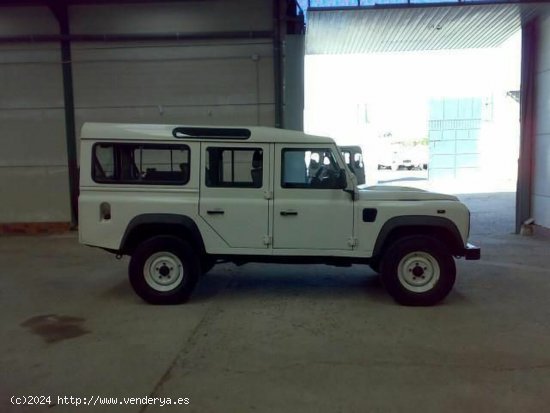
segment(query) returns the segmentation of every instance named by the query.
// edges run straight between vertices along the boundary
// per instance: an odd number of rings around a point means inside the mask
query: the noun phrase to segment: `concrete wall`
[[[532,211],[536,224],[550,228],[550,14],[540,20],[539,55],[536,80],[537,88],[537,99],[536,110],[537,116],[536,135],[534,153],[534,174],[532,207]]]
[[[217,40],[187,41],[72,43],[77,135],[84,121],[175,123],[188,124],[228,124],[273,125],[275,112],[272,43],[270,39],[242,40]],[[65,221],[70,219],[62,82],[59,46],[55,44],[0,44],[0,79],[2,86],[0,99],[0,223],[17,222]],[[268,31],[272,29],[272,6],[270,0],[210,0],[172,3],[72,6],[69,10],[72,34],[191,33],[249,31]],[[37,7],[3,8],[0,17],[0,36],[35,34],[57,34],[58,28],[55,18],[47,8]]]

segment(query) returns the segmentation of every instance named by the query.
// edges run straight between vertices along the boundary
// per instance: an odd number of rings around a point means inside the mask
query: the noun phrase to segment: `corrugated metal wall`
[[[538,5],[500,4],[450,5],[444,6],[432,4],[436,7],[403,7],[383,8],[367,7],[350,10],[343,7],[338,10],[331,10],[330,7],[312,10],[308,13],[308,17],[306,54],[340,54],[393,52],[427,50],[439,50],[498,47],[515,32],[520,29],[522,20],[536,13]]]
[[[430,105],[429,132],[429,149],[430,153],[429,164],[429,179],[445,179],[449,178],[468,179],[474,177],[478,172],[480,155],[479,140],[482,118],[482,98],[450,98],[431,100]]]
[[[37,221],[68,221],[70,217],[64,121],[62,80],[59,47],[55,44],[0,44],[0,222]],[[47,8],[6,8],[0,14],[0,35],[7,36],[32,33],[56,34],[58,29],[56,20]]]
[[[275,121],[273,54],[272,38],[243,40],[224,39],[184,41],[73,43],[72,51],[77,133],[84,121],[273,125]],[[31,43],[27,44],[0,44],[0,124],[0,222],[70,221],[70,217],[60,53],[58,44]],[[220,1],[209,0],[171,3],[70,6],[69,11],[71,33],[82,34],[193,33],[245,31],[271,31],[273,23],[271,0]],[[0,35],[58,34],[58,25],[52,13],[46,7],[23,7],[19,8],[3,8],[0,17]]]

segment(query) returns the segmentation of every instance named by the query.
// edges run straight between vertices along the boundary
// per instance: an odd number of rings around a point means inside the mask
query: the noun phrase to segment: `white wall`
[[[77,135],[83,122],[88,121],[201,124],[228,124],[273,125],[275,112],[272,48],[271,39],[190,41],[73,43],[72,52]],[[52,221],[69,221],[70,217],[65,134],[63,91],[59,46],[55,44],[0,44],[0,148],[0,223]],[[272,6],[270,0],[210,0],[170,3],[73,6],[69,9],[72,34],[189,33],[248,31],[270,31],[272,27]],[[49,10],[41,7],[2,8],[0,16],[0,36],[36,34],[58,34],[57,22]]]
[[[536,224],[550,228],[550,14],[540,20],[539,56],[536,81],[537,83],[537,100],[536,109],[537,115],[536,135],[534,151],[534,174],[532,208],[533,216]]]

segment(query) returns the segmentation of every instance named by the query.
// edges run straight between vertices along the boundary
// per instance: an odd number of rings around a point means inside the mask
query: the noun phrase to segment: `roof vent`
[[[172,133],[175,138],[210,138],[233,139],[238,139],[242,140],[249,139],[251,135],[250,129],[238,128],[216,128],[194,127],[177,127],[173,129]]]

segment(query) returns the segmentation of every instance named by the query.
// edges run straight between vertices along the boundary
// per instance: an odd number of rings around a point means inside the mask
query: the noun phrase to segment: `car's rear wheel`
[[[436,239],[426,236],[410,236],[396,241],[385,254],[381,263],[382,280],[387,290],[394,299],[401,304],[421,306],[433,305],[444,299],[450,292],[455,282],[456,274],[456,269],[453,257]]]
[[[158,236],[149,239],[140,244],[133,253],[129,267],[129,276],[132,287],[141,298],[152,304],[175,304],[185,302],[191,294],[196,284],[200,271],[200,263],[192,247],[187,241],[171,236]]]

